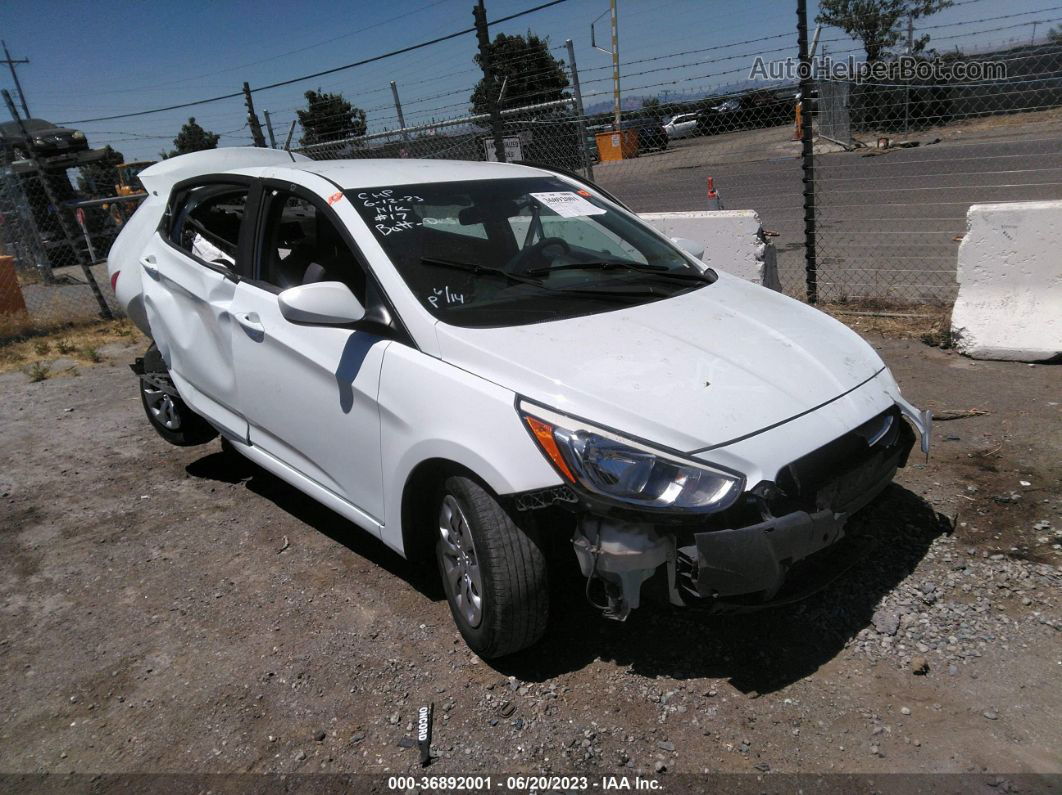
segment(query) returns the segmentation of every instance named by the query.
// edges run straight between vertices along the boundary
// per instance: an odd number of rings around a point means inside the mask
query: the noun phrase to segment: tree
[[[1054,27],[1054,26],[1048,31],[1047,38],[1048,42],[1053,44],[1062,43],[1062,28]]]
[[[183,125],[174,140],[175,149],[168,152],[160,152],[160,156],[164,159],[193,152],[216,149],[220,135],[206,130],[197,123],[194,117],[190,117],[187,123]]]
[[[365,111],[354,106],[339,93],[327,93],[310,90],[305,93],[308,108],[296,111],[303,133],[299,142],[304,146],[330,141],[337,141],[365,135],[367,127]]]
[[[498,91],[505,83],[505,91],[499,106],[500,110],[515,108],[561,99],[566,96],[563,90],[570,85],[564,69],[564,62],[553,57],[549,52],[548,38],[540,38],[529,30],[525,36],[500,34],[488,45],[488,55]],[[487,86],[482,78],[475,87],[471,96],[472,112],[478,114],[489,112]],[[477,65],[483,66],[478,53],[474,59]]]
[[[932,15],[953,5],[953,0],[820,0],[819,6],[820,10],[816,20],[819,24],[836,26],[862,42],[868,62],[882,61],[888,54],[888,50],[907,37],[903,24],[909,17],[913,20]],[[924,50],[929,40],[929,35],[922,35],[913,41],[912,54],[917,54]]]
[[[118,175],[116,166],[124,162],[124,157],[122,153],[115,150],[108,144],[104,149],[104,157],[80,167],[80,172],[78,176],[78,190],[82,193],[99,197],[113,196],[118,182]]]

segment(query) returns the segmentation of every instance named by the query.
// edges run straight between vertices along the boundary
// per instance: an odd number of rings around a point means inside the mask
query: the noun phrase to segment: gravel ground
[[[516,658],[490,664],[473,656],[459,639],[437,584],[349,524],[269,475],[211,445],[186,450],[167,446],[147,426],[127,364],[136,348],[108,346],[102,365],[54,369],[64,375],[33,384],[19,371],[0,376],[0,421],[5,465],[0,473],[0,732],[0,770],[7,772],[326,772],[419,773],[418,754],[410,742],[419,705],[435,703],[433,774],[545,772],[602,775],[643,773],[661,780],[692,772],[944,772],[1009,774],[1062,772],[1059,585],[1062,575],[1060,372],[1057,367],[975,362],[915,342],[874,339],[912,400],[940,412],[978,409],[986,414],[939,423],[932,461],[913,460],[894,485],[852,522],[847,567],[827,589],[803,602],[748,616],[711,617],[659,608],[639,609],[625,625],[603,621],[585,601],[573,562],[557,570],[553,626],[544,643]]]

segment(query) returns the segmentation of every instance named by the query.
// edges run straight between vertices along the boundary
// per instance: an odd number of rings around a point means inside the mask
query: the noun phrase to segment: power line
[[[430,40],[337,67],[255,88],[251,93],[273,89],[376,62],[430,46],[474,32],[475,28],[471,27]],[[84,124],[94,122],[136,117],[201,105],[243,96],[242,90],[237,92],[185,103],[181,103],[165,107],[137,112],[61,122],[65,124]],[[488,22],[487,25],[498,24],[518,18],[568,1],[566,0],[550,0],[535,7]]]

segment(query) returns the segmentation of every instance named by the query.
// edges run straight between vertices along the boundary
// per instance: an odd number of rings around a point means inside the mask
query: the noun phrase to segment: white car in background
[[[183,446],[223,436],[235,450],[413,559],[435,556],[456,624],[470,647],[485,658],[509,654],[532,644],[545,632],[550,600],[547,542],[572,544],[593,601],[611,618],[622,619],[638,605],[648,580],[674,605],[766,604],[778,596],[791,567],[842,539],[847,518],[877,495],[905,462],[918,431],[928,452],[929,417],[906,402],[887,368],[869,344],[831,317],[785,296],[710,269],[594,185],[547,169],[495,163],[404,160],[314,161],[266,149],[220,149],[165,160],[139,174],[150,195],[115,241],[108,265],[117,298],[154,344],[134,366],[147,418],[164,439]]]
[[[696,113],[690,113],[676,115],[669,121],[662,126],[670,140],[676,140],[696,135],[698,126]]]

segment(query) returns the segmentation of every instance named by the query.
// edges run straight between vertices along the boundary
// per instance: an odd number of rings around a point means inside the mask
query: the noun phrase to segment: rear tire
[[[456,624],[467,645],[479,656],[489,660],[525,649],[539,640],[546,630],[549,612],[549,588],[546,559],[534,528],[516,525],[493,495],[477,482],[467,477],[455,476],[445,479],[435,502],[438,521],[436,555],[444,589]]]
[[[163,372],[152,372],[143,374],[139,380],[139,390],[145,413],[154,430],[166,441],[177,446],[191,446],[200,445],[211,441],[218,436],[218,431],[204,419],[190,409],[178,395],[167,373]]]

